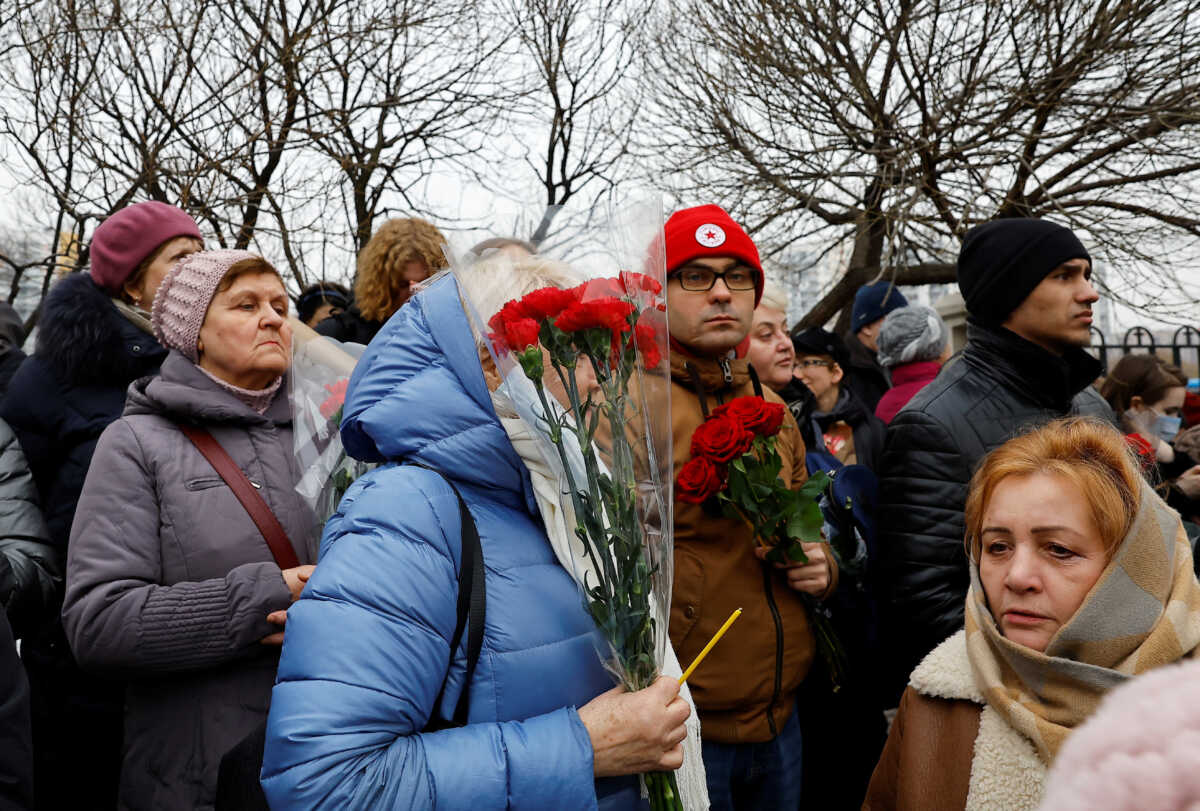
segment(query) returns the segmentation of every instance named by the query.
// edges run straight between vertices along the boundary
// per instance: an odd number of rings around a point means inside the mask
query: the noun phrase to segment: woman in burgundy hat
[[[123,412],[127,387],[134,380],[157,372],[167,353],[151,332],[149,312],[158,286],[167,270],[183,256],[202,249],[201,233],[193,219],[180,208],[149,200],[119,210],[98,225],[89,247],[90,272],[70,274],[54,285],[43,303],[35,349],[12,377],[0,414],[16,433],[32,471],[53,544],[65,561],[68,537],[85,476],[100,433]],[[36,808],[115,808],[121,745],[122,685],[82,674],[72,659],[57,617],[47,617],[45,628],[22,641],[22,655],[31,685]],[[71,765],[73,779],[63,780],[63,763]]]

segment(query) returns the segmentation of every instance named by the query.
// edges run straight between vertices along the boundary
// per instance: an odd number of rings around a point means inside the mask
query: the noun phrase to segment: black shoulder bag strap
[[[486,611],[486,590],[483,554],[476,524],[458,489],[450,479],[436,469],[417,462],[407,462],[438,474],[448,483],[458,500],[461,528],[461,563],[458,575],[457,621],[450,645],[450,661],[451,665],[465,630],[469,629],[467,647],[467,660],[462,690],[452,718],[448,720],[438,717],[446,687],[445,681],[434,703],[433,714],[424,731],[466,726],[469,708],[469,692],[474,671],[482,649]]]

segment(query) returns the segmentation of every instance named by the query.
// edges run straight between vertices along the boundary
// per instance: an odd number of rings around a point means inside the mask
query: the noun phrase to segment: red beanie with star
[[[665,251],[665,262],[668,276],[676,269],[696,258],[713,257],[733,257],[758,270],[755,292],[755,307],[763,296],[764,278],[757,248],[746,232],[718,205],[704,205],[676,211],[667,221],[664,227]]]

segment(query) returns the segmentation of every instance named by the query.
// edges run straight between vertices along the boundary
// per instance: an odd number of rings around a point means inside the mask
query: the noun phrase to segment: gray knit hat
[[[233,265],[246,260],[263,260],[255,254],[240,250],[213,250],[190,254],[178,262],[165,276],[155,295],[152,307],[151,323],[155,336],[163,346],[180,351],[194,363],[198,362],[198,347],[199,334],[209,306],[220,283]]]
[[[912,305],[895,309],[886,316],[877,336],[877,359],[882,366],[889,367],[915,362],[936,360],[941,356],[949,336],[948,328],[936,311],[929,307],[921,305]]]

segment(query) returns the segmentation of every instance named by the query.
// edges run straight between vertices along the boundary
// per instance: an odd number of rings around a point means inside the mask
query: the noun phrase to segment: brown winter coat
[[[902,696],[900,707],[879,762],[872,777],[863,807],[864,811],[962,811],[966,805],[974,746],[979,728],[982,706],[969,701],[928,697],[908,686]]]
[[[964,632],[960,630],[932,651],[913,672],[883,752],[871,780],[863,807],[864,811],[976,811],[1003,809],[1007,811],[1034,811],[1041,803],[1047,769],[1030,740],[1008,723],[985,699],[976,682],[967,652]]]
[[[674,582],[669,635],[682,665],[687,666],[735,609],[743,608],[743,615],[689,680],[706,740],[728,743],[769,741],[785,724],[794,706],[794,694],[810,669],[815,647],[802,597],[787,586],[780,573],[765,569],[755,555],[752,531],[745,523],[707,514],[700,505],[674,501]],[[671,350],[673,454],[674,474],[689,460],[691,436],[705,418],[692,371],[696,373],[710,409],[735,397],[755,394],[745,360],[725,361],[729,375],[717,360],[692,358]],[[803,443],[793,417],[788,413],[777,444],[783,463],[781,477],[795,489],[806,481]],[[779,612],[783,640],[782,651],[778,650],[771,600]],[[830,558],[831,592],[836,583],[836,567]],[[764,396],[771,402],[783,403],[775,393],[765,389]]]

